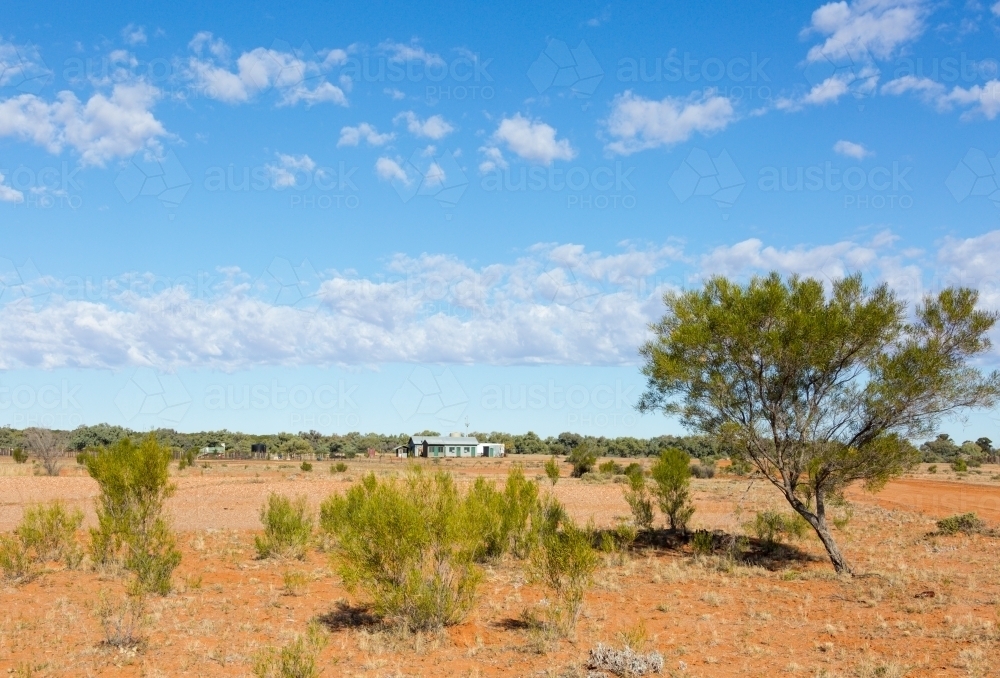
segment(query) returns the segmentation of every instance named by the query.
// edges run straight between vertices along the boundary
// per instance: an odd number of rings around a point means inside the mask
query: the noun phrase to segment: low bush
[[[61,502],[56,501],[49,504],[30,507],[26,509],[21,523],[15,531],[27,550],[33,552],[34,558],[39,561],[61,561],[71,568],[75,568],[82,558],[82,552],[76,541],[76,533],[83,521],[83,513],[78,508],[69,512]]]
[[[957,458],[951,465],[953,470],[958,473],[963,473],[968,471],[968,466],[966,460],[961,458]]]
[[[938,530],[941,534],[952,535],[959,533],[972,534],[979,533],[985,531],[986,527],[985,523],[974,513],[968,513],[964,514],[956,515],[941,520],[936,523]]]
[[[297,637],[281,648],[270,647],[262,651],[255,657],[252,670],[255,678],[317,678],[321,672],[318,662],[320,653],[327,643],[327,636],[317,623],[313,622],[309,626],[306,634]]]
[[[552,455],[545,463],[544,468],[546,475],[553,486],[556,484],[560,476],[559,466],[555,455]]]
[[[621,475],[625,473],[625,468],[613,460],[609,460],[597,466],[600,473],[611,475]]]
[[[311,463],[306,461],[302,461],[300,468],[303,472],[310,472],[314,469]]]
[[[126,595],[117,602],[112,601],[106,591],[102,591],[95,612],[104,633],[104,644],[119,649],[132,649],[140,646],[143,642],[142,631],[147,622],[145,609],[146,603],[145,596],[140,593]]]
[[[648,489],[646,480],[641,467],[637,463],[629,467],[626,477],[628,482],[624,491],[624,497],[631,510],[635,527],[640,530],[648,530],[652,528],[654,518],[652,501]]]
[[[165,500],[174,493],[175,487],[169,482],[168,467],[172,456],[169,449],[159,444],[154,435],[150,434],[137,446],[128,437],[88,454],[84,461],[89,474],[97,481],[100,493],[97,502],[97,528],[91,530],[91,553],[95,563],[106,568],[123,568],[135,576],[128,589],[136,596],[152,593],[166,595],[171,590],[171,573],[180,564],[181,556],[175,545],[176,540],[167,522],[164,510]]]
[[[800,539],[807,533],[809,526],[800,515],[785,515],[776,511],[765,511],[756,513],[754,521],[745,526],[759,539],[764,542],[766,546],[773,547],[789,538]]]
[[[442,472],[428,476],[415,467],[402,479],[380,480],[370,473],[343,495],[334,495],[323,502],[321,509],[321,528],[333,535],[336,568],[350,590],[362,589],[372,600],[374,612],[387,621],[412,630],[433,629],[460,622],[471,609],[482,574],[475,561],[484,553],[484,534],[498,540],[503,528],[483,524],[482,497],[474,497],[472,491],[464,495],[458,490],[451,476]],[[498,502],[492,492],[488,502]]]
[[[694,533],[691,543],[692,545],[692,550],[695,555],[710,555],[714,550],[714,538],[712,534],[706,530],[699,530]]]
[[[279,494],[271,494],[260,512],[260,519],[264,527],[264,533],[255,537],[255,546],[260,559],[273,558],[290,558],[303,559],[312,536],[314,520],[308,509],[306,496],[300,496],[293,500]]]
[[[15,536],[0,535],[0,571],[3,581],[13,584],[23,583],[31,580],[38,575],[34,560],[21,539]]]
[[[686,527],[695,510],[690,497],[690,482],[691,474],[689,469],[690,457],[686,452],[675,448],[667,448],[661,452],[659,459],[652,465],[651,474],[655,484],[655,493],[661,510],[668,519],[670,530],[686,532]]]
[[[715,465],[711,464],[698,463],[690,466],[690,472],[693,477],[701,479],[705,479],[714,478],[716,471]]]
[[[572,449],[566,460],[573,466],[571,476],[579,478],[592,471],[597,461],[598,456],[589,442],[585,440]]]
[[[27,462],[28,458],[28,455],[22,448],[18,447],[13,450],[12,455],[13,460],[18,464],[23,464]]]
[[[335,464],[331,465],[330,470],[331,473],[342,473],[347,471],[347,467],[346,463],[342,462],[338,462]]]
[[[478,477],[468,495],[469,509],[476,524],[480,525],[482,540],[476,555],[476,562],[497,561],[507,553],[512,551],[522,558],[530,548],[531,537],[529,533],[531,519],[538,506],[538,487],[536,483],[527,480],[519,466],[515,466],[509,473],[503,491],[498,491],[492,483]]]
[[[622,651],[599,643],[595,648],[591,649],[587,668],[597,671],[607,671],[617,676],[621,676],[630,678],[663,673],[664,659],[660,653],[656,652],[641,654],[627,646]]]
[[[936,474],[937,472],[937,464],[933,464],[928,467],[927,471],[932,474]]]
[[[560,636],[568,636],[574,629],[582,607],[585,591],[591,586],[593,573],[598,564],[597,554],[592,545],[590,532],[574,524],[554,501],[550,500],[542,530],[540,542],[532,554],[530,571],[533,579],[542,583],[553,592],[554,601],[549,610],[549,628]]]

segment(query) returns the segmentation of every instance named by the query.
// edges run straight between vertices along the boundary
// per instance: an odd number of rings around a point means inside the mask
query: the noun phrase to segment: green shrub
[[[253,672],[255,678],[317,678],[321,672],[318,662],[320,653],[327,643],[326,635],[317,623],[312,622],[304,636],[299,636],[281,648],[270,647],[259,653],[254,659]]]
[[[83,521],[83,513],[78,508],[69,512],[61,502],[55,501],[47,505],[40,505],[27,508],[21,523],[15,532],[26,548],[33,552],[35,559],[39,561],[63,561],[68,567],[73,568],[79,564],[82,555],[75,536]]]
[[[706,530],[697,530],[692,537],[692,550],[695,555],[708,555],[712,553],[714,549],[714,539],[712,534]]]
[[[596,463],[598,456],[588,441],[585,440],[572,449],[566,460],[573,466],[571,476],[579,478],[591,471]]]
[[[936,474],[937,472],[937,464],[933,464],[928,467],[927,471],[932,474]]]
[[[255,537],[256,550],[260,558],[290,558],[303,559],[312,535],[314,520],[308,509],[306,496],[299,496],[294,501],[282,495],[271,494],[260,512],[260,519],[264,527],[264,534]]]
[[[348,467],[347,467],[346,463],[342,462],[338,462],[330,466],[330,470],[331,474],[336,473],[342,473],[346,471]]]
[[[686,531],[687,524],[695,510],[690,498],[690,456],[685,452],[675,448],[667,448],[661,452],[659,459],[652,465],[651,474],[655,484],[654,491],[661,510],[668,519],[671,531]]]
[[[974,513],[967,513],[948,517],[937,522],[937,526],[940,533],[950,535],[959,533],[972,534],[985,531],[985,523]]]
[[[631,510],[635,527],[641,530],[651,530],[653,523],[653,506],[644,474],[640,465],[636,464],[630,466],[626,475],[628,482],[624,491],[624,497]]]
[[[549,610],[549,623],[552,630],[563,636],[569,635],[574,629],[582,607],[585,591],[591,586],[593,573],[598,564],[597,554],[593,547],[589,531],[576,526],[560,508],[548,507],[549,519],[541,535],[539,546],[532,553],[530,572],[534,580],[542,583],[553,592],[554,601]]]
[[[19,464],[23,464],[27,462],[28,458],[28,455],[22,448],[18,447],[13,450],[12,455],[14,461]]]
[[[98,527],[91,530],[91,550],[94,563],[108,567],[122,567],[136,577],[129,587],[136,596],[150,592],[165,595],[171,590],[171,573],[180,564],[181,556],[175,545],[176,540],[167,522],[164,511],[164,502],[176,489],[169,481],[168,468],[171,458],[171,450],[161,445],[151,433],[137,446],[127,437],[87,455],[85,462],[88,472],[98,483],[97,515]]]
[[[800,515],[787,515],[771,510],[757,513],[753,522],[746,526],[755,536],[769,547],[773,547],[789,538],[801,539],[810,527]]]
[[[598,466],[598,471],[605,474],[612,475],[621,475],[625,473],[625,468],[613,460],[608,460]]]
[[[484,552],[484,532],[496,539],[500,531],[495,524],[483,526],[482,501],[497,502],[496,496],[480,487],[479,492],[491,494],[488,499],[474,496],[475,488],[464,496],[458,490],[451,476],[445,473],[427,475],[415,467],[402,479],[380,480],[370,473],[343,495],[336,494],[324,501],[321,508],[321,527],[334,535],[336,568],[350,590],[362,589],[372,599],[374,612],[386,620],[413,630],[438,628],[461,621],[472,607],[481,572],[475,561]],[[523,488],[515,487],[515,494],[520,498]]]
[[[300,468],[303,472],[310,472],[314,469],[313,468],[312,464],[306,461],[302,461]]]
[[[197,458],[197,451],[195,448],[191,448],[181,454],[178,463],[178,470],[184,470],[185,468],[194,466]]]
[[[707,464],[700,462],[690,467],[690,473],[694,478],[705,479],[714,478],[716,470],[714,464]]]
[[[560,476],[559,466],[555,455],[552,455],[545,463],[544,468],[546,475],[553,486],[556,484]]]
[[[10,583],[22,583],[32,580],[37,574],[34,560],[21,539],[16,536],[0,535],[0,574],[3,580]]]
[[[951,465],[952,469],[956,472],[963,473],[968,471],[968,466],[966,460],[961,458],[957,458]]]
[[[623,470],[623,474],[627,476],[637,473],[644,474],[644,471],[642,465],[636,462],[632,462],[626,466]]]

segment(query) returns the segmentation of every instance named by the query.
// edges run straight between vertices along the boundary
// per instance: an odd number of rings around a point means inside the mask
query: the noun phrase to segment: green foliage
[[[614,475],[620,475],[624,474],[625,468],[611,459],[598,465],[598,471],[603,474]]]
[[[765,511],[756,513],[754,521],[745,526],[759,539],[764,542],[766,546],[773,547],[789,538],[801,539],[806,533],[810,526],[798,515],[788,515],[773,511]]]
[[[498,491],[493,484],[482,478],[477,478],[469,492],[468,501],[473,520],[481,528],[481,545],[475,556],[476,562],[497,561],[511,551],[523,556],[528,550],[531,538],[529,531],[531,517],[537,512],[538,498],[538,488],[536,483],[527,480],[519,466],[515,466],[508,475],[503,492]]]
[[[317,678],[321,672],[318,662],[320,653],[327,643],[326,633],[314,622],[309,625],[306,635],[298,636],[287,644],[280,648],[269,647],[261,652],[254,658],[253,671],[254,678]]]
[[[948,517],[937,522],[938,531],[943,534],[952,535],[959,533],[971,534],[983,532],[986,528],[985,523],[974,513],[967,513]]]
[[[343,462],[338,462],[330,466],[330,473],[342,473],[348,470],[347,464]]]
[[[695,555],[710,555],[714,549],[714,539],[712,534],[706,530],[699,530],[694,533],[691,543],[692,545],[692,550]]]
[[[532,552],[530,572],[534,580],[540,582],[552,591],[554,600],[549,610],[549,621],[553,630],[564,636],[569,635],[574,629],[582,607],[585,593],[591,584],[593,573],[598,564],[597,554],[592,545],[591,535],[588,530],[579,527],[569,519],[558,505],[554,505],[551,501],[547,509],[547,517],[538,547]]]
[[[197,458],[197,450],[192,447],[181,454],[178,463],[178,470],[184,470],[185,468],[194,466]]]
[[[300,466],[300,469],[304,472],[310,472],[314,469],[313,468],[312,464],[306,461],[303,461]]]
[[[937,472],[937,465],[935,464],[931,464],[927,469],[928,472],[932,474],[936,474]]]
[[[675,448],[668,448],[662,452],[659,458],[651,467],[651,476],[654,482],[654,490],[660,509],[668,519],[671,531],[686,531],[687,524],[694,512],[694,508],[690,498],[690,457],[684,452]]]
[[[907,440],[931,433],[941,417],[965,408],[992,406],[1000,395],[1000,373],[982,374],[969,363],[990,349],[989,334],[999,315],[977,309],[978,295],[974,290],[950,288],[924,300],[910,323],[906,306],[886,284],[866,289],[859,274],[835,281],[825,290],[823,281],[770,274],[742,285],[721,277],[712,278],[700,289],[665,295],[666,314],[654,328],[656,337],[641,348],[649,387],[640,400],[640,411],[660,410],[680,416],[683,425],[714,438],[753,465],[815,529],[838,572],[849,569],[825,523],[825,497],[840,495],[848,484],[862,480],[872,490],[909,469],[921,455]]]
[[[83,513],[78,508],[69,512],[61,502],[55,501],[45,505],[32,506],[26,509],[21,523],[15,532],[26,548],[32,552],[37,561],[63,561],[68,567],[75,568],[83,557],[75,536],[83,521]]]
[[[555,455],[552,455],[545,463],[544,468],[546,475],[553,486],[556,484],[560,476],[560,469]]]
[[[415,467],[402,479],[380,480],[370,473],[343,495],[336,494],[324,501],[321,507],[321,527],[334,538],[337,570],[350,590],[362,589],[372,600],[376,614],[410,629],[432,629],[460,622],[472,607],[481,572],[475,561],[484,554],[484,533],[497,540],[501,531],[495,521],[484,524],[483,504],[497,501],[495,495],[482,484],[478,491],[490,498],[460,493],[451,476],[445,473],[425,474]]]
[[[308,508],[307,498],[303,495],[293,500],[285,496],[272,493],[260,512],[260,519],[264,527],[264,533],[255,537],[255,547],[260,558],[290,558],[303,559],[312,536],[314,519]]]
[[[20,447],[16,447],[12,453],[12,457],[15,463],[22,464],[26,463],[28,459],[28,454]]]
[[[645,476],[640,465],[631,465],[626,474],[627,482],[624,492],[624,497],[631,510],[635,527],[640,530],[647,531],[652,528],[654,518],[653,506]]]
[[[100,448],[86,457],[85,462],[89,474],[97,481],[100,493],[97,502],[98,527],[91,530],[91,551],[94,562],[101,566],[122,567],[136,577],[131,586],[136,595],[148,593],[167,594],[171,588],[171,574],[180,562],[182,556],[175,546],[175,538],[167,523],[164,511],[164,502],[176,489],[169,481],[168,470],[171,454],[151,433],[137,445],[128,438],[123,438],[109,447]]]
[[[22,583],[32,580],[37,574],[36,564],[28,549],[19,537],[15,536],[0,535],[0,574],[5,582],[12,583]]]
[[[964,473],[968,471],[968,465],[965,459],[961,458],[957,458],[951,465],[951,467],[955,472],[960,473]]]
[[[567,462],[571,464],[573,468],[571,475],[578,478],[591,471],[596,463],[598,457],[591,444],[587,441],[583,441],[572,450],[567,457]]]
[[[707,464],[702,461],[691,466],[689,470],[691,475],[696,478],[703,479],[714,478],[716,470],[714,464]]]

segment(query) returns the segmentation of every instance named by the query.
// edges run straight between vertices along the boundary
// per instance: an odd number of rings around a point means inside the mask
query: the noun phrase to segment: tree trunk
[[[825,507],[822,492],[817,492],[816,496],[817,508],[816,513],[811,512],[806,505],[793,494],[791,495],[786,494],[786,498],[794,509],[810,524],[823,544],[837,574],[843,573],[852,574],[852,571],[833,537],[825,520]]]

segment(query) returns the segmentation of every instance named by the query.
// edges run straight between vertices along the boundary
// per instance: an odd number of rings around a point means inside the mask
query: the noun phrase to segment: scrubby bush
[[[508,475],[503,492],[498,491],[493,484],[482,478],[477,478],[468,494],[469,509],[476,524],[480,526],[482,541],[475,558],[477,562],[496,561],[512,550],[522,557],[530,547],[529,527],[530,521],[538,503],[538,491],[537,484],[526,479],[520,467],[516,465]]]
[[[347,467],[346,463],[342,462],[338,462],[335,464],[331,465],[330,470],[331,473],[342,473],[346,471],[348,467]]]
[[[38,561],[62,561],[71,568],[79,564],[82,556],[80,548],[76,541],[75,536],[83,521],[83,513],[78,508],[69,512],[61,502],[56,501],[49,504],[30,507],[26,509],[21,523],[16,530],[17,536]]]
[[[609,460],[598,465],[598,472],[609,475],[621,475],[625,473],[625,468],[613,460]]]
[[[22,464],[26,463],[28,459],[28,454],[20,447],[16,447],[12,452],[12,457],[16,464]]]
[[[402,479],[380,480],[370,473],[343,495],[333,495],[322,503],[320,526],[334,536],[336,568],[350,590],[363,589],[372,600],[375,613],[387,620],[413,630],[438,628],[461,621],[472,607],[481,572],[475,561],[483,552],[483,535],[491,530],[482,524],[481,498],[472,498],[472,493],[461,494],[450,475],[442,473],[427,475],[415,467]]]
[[[255,537],[255,547],[260,558],[290,558],[303,559],[312,535],[314,519],[309,511],[306,496],[300,496],[293,500],[279,494],[271,494],[260,512],[260,519],[264,527],[264,533]]]
[[[675,448],[667,448],[661,452],[659,459],[652,465],[651,474],[655,484],[654,491],[661,510],[668,519],[671,531],[686,531],[687,524],[694,512],[694,508],[690,498],[690,456],[685,452]]]
[[[712,553],[714,549],[714,538],[712,534],[706,530],[699,530],[693,534],[691,544],[694,555],[708,555]]]
[[[690,466],[690,473],[694,478],[705,479],[714,478],[716,470],[714,464],[707,464],[703,462],[698,463]]]
[[[582,607],[585,592],[592,582],[593,573],[598,564],[597,554],[592,545],[589,531],[577,526],[553,499],[545,509],[545,516],[539,545],[532,553],[530,572],[533,579],[542,583],[553,592],[554,601],[549,610],[549,625],[552,630],[563,636],[569,635],[574,629]]]
[[[191,448],[180,455],[178,463],[178,470],[184,470],[185,468],[194,466],[197,458],[197,451],[195,448]]]
[[[972,534],[985,531],[985,523],[974,513],[967,513],[948,517],[937,522],[938,531],[943,534],[950,535],[959,533]]]
[[[574,467],[571,474],[573,477],[580,478],[585,474],[591,472],[597,461],[598,456],[589,441],[584,440],[571,450],[566,460]]]
[[[303,472],[310,472],[314,469],[311,463],[306,461],[302,461],[300,468]]]
[[[591,649],[588,664],[588,668],[598,671],[607,671],[617,676],[626,676],[630,678],[663,673],[664,659],[660,653],[656,652],[642,654],[627,646],[621,651],[599,643],[595,648]]]
[[[29,581],[37,575],[37,570],[34,560],[21,539],[15,536],[0,535],[0,571],[3,581],[14,584]]]
[[[138,594],[126,594],[119,602],[112,601],[106,591],[102,591],[95,612],[104,633],[104,644],[119,649],[134,649],[143,643],[142,630],[146,623],[146,600],[144,595]]]
[[[100,566],[125,569],[135,576],[129,588],[137,597],[151,592],[164,595],[171,590],[171,574],[180,562],[181,556],[175,545],[175,538],[168,525],[164,511],[164,502],[176,489],[169,481],[168,470],[171,454],[151,433],[137,446],[127,437],[87,455],[85,462],[88,472],[98,483],[100,493],[97,502],[98,527],[91,530],[91,551],[94,562]]]
[[[560,476],[559,466],[555,455],[552,455],[545,463],[544,468],[546,475],[553,486],[556,484]]]
[[[652,528],[654,518],[652,501],[648,489],[646,478],[640,465],[634,464],[629,467],[626,476],[628,482],[624,491],[624,497],[631,510],[635,527],[641,530],[648,530]]]
[[[749,523],[747,527],[760,540],[764,542],[766,546],[773,547],[789,538],[800,539],[807,533],[809,526],[800,515],[788,515],[769,510],[757,513],[753,522]]]
[[[951,465],[953,470],[958,473],[963,473],[968,471],[968,466],[966,460],[962,458],[957,458]]]
[[[258,654],[254,659],[253,672],[255,678],[317,678],[321,672],[318,662],[320,653],[327,643],[326,635],[316,622],[310,624],[306,634],[299,636],[281,648],[269,647]]]
[[[937,465],[935,464],[931,464],[927,469],[928,472],[932,474],[936,474],[937,472]]]

